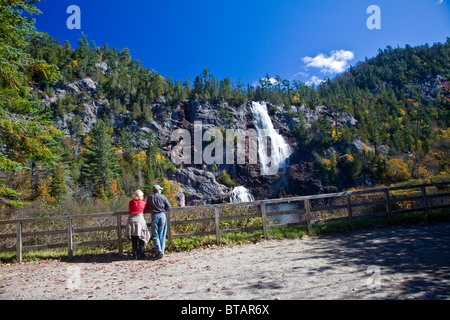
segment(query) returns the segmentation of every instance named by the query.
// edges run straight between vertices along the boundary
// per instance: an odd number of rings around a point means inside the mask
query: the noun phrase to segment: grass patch
[[[52,260],[66,260],[68,257],[67,249],[56,249],[51,250],[47,250],[23,251],[22,256],[23,261],[29,261]],[[111,254],[111,252],[117,252],[117,245],[106,245],[104,246],[86,246],[74,248],[73,253],[74,256],[97,255],[104,255]],[[7,253],[0,253],[0,263],[16,263],[16,252],[9,252]],[[124,253],[125,251],[125,244],[124,246]]]
[[[203,237],[196,236],[194,237],[173,239],[172,242],[172,250],[170,251],[176,252],[189,251],[197,248],[206,247],[215,244],[215,240],[216,239],[211,236],[207,236]]]
[[[306,226],[300,226],[296,227],[289,227],[277,228],[269,229],[268,231],[268,235],[270,239],[278,240],[289,239],[300,239],[304,236],[307,235],[307,230]]]

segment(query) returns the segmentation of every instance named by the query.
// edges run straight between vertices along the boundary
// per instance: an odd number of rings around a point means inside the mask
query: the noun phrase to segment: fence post
[[[261,210],[262,224],[264,236],[265,239],[269,239],[267,230],[267,226],[266,209],[265,202],[261,201]]]
[[[312,232],[311,220],[310,213],[310,203],[309,199],[305,199],[304,201],[305,215],[307,226],[308,234],[311,234]]]
[[[428,221],[429,217],[429,210],[427,194],[426,195],[426,190],[425,186],[421,186],[421,193],[423,198],[424,206],[423,206],[425,210],[426,217],[426,221]]]
[[[120,256],[123,255],[123,244],[122,227],[122,220],[121,218],[122,216],[119,212],[116,217],[117,221],[117,225],[118,241],[118,252]]]
[[[168,247],[171,251],[172,249],[172,239],[171,224],[171,220],[170,211],[166,211],[166,215],[167,225],[167,233],[166,237],[168,238]]]
[[[22,262],[22,221],[21,223],[20,221],[16,223],[16,231],[17,235],[16,240],[16,261],[18,262]]]
[[[69,260],[73,258],[73,232],[72,219],[69,215],[67,225],[68,247],[68,258]]]
[[[214,208],[215,219],[215,223],[216,239],[216,243],[219,245],[221,241],[220,236],[220,223],[218,207],[216,205]]]
[[[392,216],[392,211],[390,198],[389,189],[385,189],[385,201],[386,211],[389,223],[392,227],[393,223]]]
[[[348,214],[349,224],[351,230],[354,230],[354,227],[352,214],[351,199],[351,195],[347,195],[346,198],[346,202]]]

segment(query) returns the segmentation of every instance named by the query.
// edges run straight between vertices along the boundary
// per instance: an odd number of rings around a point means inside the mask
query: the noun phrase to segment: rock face
[[[225,163],[226,149],[224,144],[224,161],[216,163],[214,170],[211,164],[202,163],[184,164],[178,167],[176,173],[165,173],[168,179],[178,182],[181,187],[181,193],[176,196],[180,205],[202,205],[222,199],[230,192],[230,188],[218,182],[218,176],[227,172],[236,185],[248,188],[257,200],[318,193],[329,191],[321,182],[314,169],[314,158],[303,149],[292,133],[292,129],[299,123],[299,117],[302,113],[308,125],[325,115],[336,125],[356,126],[357,120],[348,114],[338,114],[323,106],[318,106],[312,111],[303,106],[288,108],[267,103],[267,109],[274,127],[292,149],[288,167],[279,169],[274,175],[262,176],[260,163],[249,164],[249,154],[248,145],[245,151],[246,159],[245,164]],[[90,78],[86,78],[54,89],[54,95],[44,100],[45,105],[50,106],[68,95],[76,97],[82,106],[77,111],[55,117],[56,126],[70,135],[75,117],[81,119],[82,132],[88,133],[99,118],[107,116],[117,133],[121,128],[133,133],[132,145],[145,149],[149,143],[145,136],[152,132],[159,142],[166,156],[171,158],[171,152],[178,142],[171,139],[172,133],[178,129],[184,129],[191,133],[194,145],[194,124],[201,124],[203,135],[207,129],[216,128],[223,132],[227,129],[233,129],[234,131],[256,129],[251,101],[240,105],[217,104],[187,100],[175,106],[167,107],[167,103],[162,97],[152,105],[153,120],[142,124],[130,118],[130,112],[112,116],[110,109],[110,103],[107,99],[99,98],[97,93],[99,85]],[[366,146],[357,137],[350,147],[358,151]],[[107,73],[108,69],[107,65],[98,65],[102,72]],[[203,142],[203,151],[210,142]]]
[[[95,82],[90,78],[84,78],[74,83],[68,84],[66,86],[66,90],[72,91],[73,93],[88,92],[90,93],[96,90],[98,86],[96,82]]]
[[[308,109],[303,105],[297,109],[304,114],[305,120],[309,127],[312,122],[316,122],[324,115],[328,117],[332,123],[337,122],[337,126],[341,126],[346,125],[350,127],[357,125],[358,121],[351,115],[345,112],[340,113],[333,111],[325,106],[321,105],[318,106],[313,110]]]
[[[185,203],[191,205],[203,205],[209,203],[214,199],[222,198],[229,192],[229,188],[217,182],[213,173],[191,167],[180,169],[175,173],[168,173],[168,178],[178,182],[185,197]]]

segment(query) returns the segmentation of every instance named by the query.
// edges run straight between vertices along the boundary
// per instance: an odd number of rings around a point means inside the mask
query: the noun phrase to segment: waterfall
[[[243,202],[250,202],[254,201],[254,197],[253,196],[250,192],[249,190],[242,186],[238,186],[233,189],[229,194],[230,198],[230,202],[234,203]]]
[[[277,173],[279,168],[283,168],[289,165],[288,161],[289,157],[292,153],[291,147],[286,142],[282,136],[275,130],[271,119],[268,113],[267,107],[265,102],[252,102],[251,108],[253,115],[258,138],[258,153],[261,165],[261,175],[273,175]],[[271,137],[271,152],[270,157],[268,156],[267,145],[267,137]]]

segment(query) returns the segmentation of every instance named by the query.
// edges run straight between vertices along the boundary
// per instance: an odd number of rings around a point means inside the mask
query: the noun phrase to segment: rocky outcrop
[[[84,92],[91,93],[95,91],[98,87],[98,84],[95,82],[90,78],[84,78],[80,80],[79,80],[74,83],[67,84],[64,88],[68,91],[72,91],[72,93],[79,94],[77,93]]]
[[[286,108],[268,103],[267,108],[274,126],[292,148],[289,167],[279,169],[275,175],[263,176],[259,164],[248,164],[248,156],[246,164],[217,164],[213,173],[210,165],[200,164],[185,164],[174,173],[166,172],[166,178],[180,183],[181,191],[176,197],[180,205],[200,205],[210,203],[226,196],[230,189],[217,181],[217,176],[226,171],[236,184],[247,187],[257,200],[318,193],[327,191],[314,171],[314,159],[301,146],[297,138],[293,136],[292,130],[299,122],[299,117],[302,112],[308,125],[325,115],[336,125],[356,126],[357,122],[351,115],[344,113],[337,113],[324,106],[318,106],[312,111],[303,106]],[[254,121],[250,101],[241,105],[215,104],[208,102],[184,101],[175,106],[168,106],[164,98],[161,98],[152,105],[153,120],[144,124],[132,119],[130,112],[112,116],[109,103],[108,99],[98,98],[97,91],[100,85],[88,77],[54,89],[55,95],[44,100],[45,104],[49,106],[71,94],[82,101],[82,108],[56,117],[56,126],[70,135],[74,118],[81,119],[82,131],[86,133],[90,131],[98,119],[107,116],[115,130],[124,129],[133,133],[133,145],[144,149],[148,147],[150,141],[144,137],[151,133],[155,135],[166,156],[170,157],[171,151],[178,142],[170,140],[172,133],[178,129],[185,129],[194,134],[194,122],[201,122],[203,132],[211,128],[242,130],[255,129]],[[358,138],[349,147],[359,152],[365,146]],[[97,65],[103,72],[107,72],[109,68],[105,65]],[[209,144],[204,141],[203,149]]]
[[[436,100],[440,92],[440,88],[439,84],[444,81],[445,78],[441,75],[434,76],[432,75],[427,76],[420,79],[415,79],[413,83],[404,87],[403,94],[407,97],[412,99],[416,98],[418,93],[424,105],[433,104]]]
[[[327,107],[322,105],[316,106],[313,110],[309,109],[303,105],[300,107],[294,109],[298,112],[302,112],[304,115],[306,123],[308,127],[314,122],[317,122],[323,115],[327,116],[334,125],[341,126],[346,125],[350,127],[356,126],[358,122],[353,116],[348,113],[344,112],[338,112],[334,111]],[[337,124],[334,123],[337,122]]]
[[[211,203],[212,199],[223,198],[230,190],[229,188],[217,182],[213,173],[207,171],[190,167],[177,170],[177,173],[168,173],[168,178],[178,182],[185,197],[185,203],[189,205],[203,205],[209,203]]]
[[[103,75],[107,75],[107,72],[109,68],[107,64],[104,62],[99,62],[95,64],[95,67],[102,72]]]

